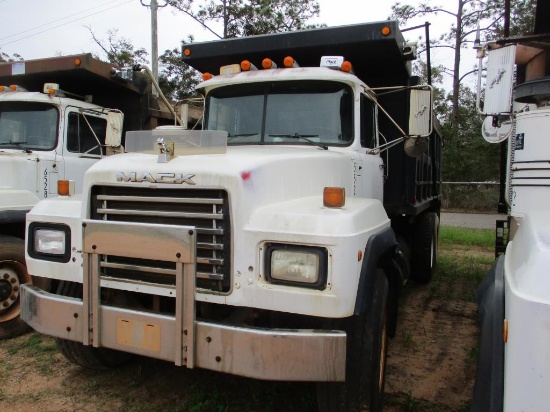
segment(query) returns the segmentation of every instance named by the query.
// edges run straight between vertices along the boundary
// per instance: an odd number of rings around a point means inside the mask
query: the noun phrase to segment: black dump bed
[[[263,58],[270,58],[282,68],[285,56],[291,56],[303,67],[318,67],[322,56],[342,56],[352,63],[355,75],[371,87],[411,86],[418,84],[418,78],[410,75],[410,55],[403,53],[405,41],[396,21],[377,22],[247,37],[183,45],[182,60],[199,71],[217,75],[221,66],[238,63],[247,59],[260,69]],[[440,166],[441,152],[441,135],[435,131],[431,137],[428,151],[415,159],[406,155],[401,144],[389,149],[389,155],[382,154],[388,174],[385,185],[384,203],[390,217],[403,216],[415,216],[427,210],[439,211],[441,170]],[[405,91],[392,93],[379,92],[378,100],[404,130],[408,129],[409,102]],[[389,142],[401,137],[401,133],[384,115],[379,114],[379,129],[385,140]]]
[[[318,67],[322,56],[343,56],[352,63],[354,72],[361,79],[368,82],[368,86],[388,85],[388,81],[403,84],[409,76],[402,50],[404,43],[404,39],[395,20],[381,22],[315,29],[230,39],[201,43],[187,44],[182,47],[191,51],[188,56],[182,53],[183,61],[201,72],[209,72],[215,75],[219,73],[219,68],[224,65],[239,63],[243,60],[248,60],[260,68],[262,60],[267,57],[282,67],[284,58],[290,55],[303,67]],[[386,35],[382,34],[383,27],[389,28],[390,32]]]
[[[125,130],[140,130],[155,127],[160,119],[168,120],[172,117],[168,112],[160,110],[157,100],[151,93],[151,83],[144,74],[135,71],[132,82],[113,75],[113,65],[96,59],[90,53],[77,55],[4,63],[0,63],[0,85],[8,86],[14,84],[23,87],[29,91],[41,92],[45,83],[58,83],[61,90],[80,96],[92,95],[92,103],[108,108],[122,110],[125,116],[124,125]]]

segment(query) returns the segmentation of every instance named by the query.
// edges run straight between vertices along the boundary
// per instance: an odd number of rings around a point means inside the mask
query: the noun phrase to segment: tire
[[[345,327],[348,336],[346,352],[346,377],[344,383],[317,383],[317,400],[319,412],[351,412],[366,411],[377,412],[383,410],[383,400],[387,351],[387,318],[388,282],[383,270],[377,270],[375,275],[374,290],[372,305],[369,311],[361,315],[355,315],[347,319]]]
[[[16,237],[0,235],[0,339],[6,339],[16,337],[30,330],[30,327],[20,319],[20,285],[32,283],[32,277],[28,274],[25,262],[25,244],[23,240]]]
[[[105,348],[98,348],[91,346],[83,345],[82,343],[59,338],[55,338],[58,349],[66,359],[75,364],[88,369],[103,370],[107,370],[121,365],[129,361],[133,356],[127,353]],[[61,282],[56,293],[59,295],[78,298],[82,298],[83,285],[81,283],[69,282]]]
[[[438,246],[439,220],[436,213],[424,213],[415,224],[413,236],[411,261],[411,279],[419,283],[429,283],[433,276],[437,260]]]

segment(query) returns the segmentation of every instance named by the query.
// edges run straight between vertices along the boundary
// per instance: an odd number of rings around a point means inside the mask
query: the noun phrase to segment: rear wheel
[[[89,369],[104,370],[119,366],[131,359],[132,355],[127,353],[105,348],[98,348],[81,344],[83,343],[57,338],[56,343],[59,350],[70,362]],[[70,297],[82,298],[83,284],[72,282],[61,282],[59,286],[57,294]]]
[[[387,315],[388,281],[383,271],[377,269],[371,308],[367,313],[353,316],[347,320],[345,328],[348,336],[347,340],[346,379],[344,383],[317,383],[317,398],[319,411],[328,412],[382,411],[383,406],[383,400],[387,351]]]
[[[412,266],[411,279],[420,283],[429,283],[433,277],[433,273],[436,264],[438,248],[439,220],[436,213],[424,213],[416,223],[414,229],[412,247],[412,256],[411,254]]]

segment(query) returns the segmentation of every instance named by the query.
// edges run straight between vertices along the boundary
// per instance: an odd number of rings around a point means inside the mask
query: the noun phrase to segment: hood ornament
[[[175,157],[174,152],[174,142],[172,141],[168,142],[164,142],[164,138],[158,138],[157,140],[157,144],[160,152],[158,156],[157,163],[166,163],[173,159]]]

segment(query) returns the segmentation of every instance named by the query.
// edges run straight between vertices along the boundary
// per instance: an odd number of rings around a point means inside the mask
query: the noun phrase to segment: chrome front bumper
[[[100,346],[178,363],[178,359],[182,359],[182,364],[248,377],[267,380],[308,381],[343,381],[345,373],[346,337],[345,332],[308,330],[278,330],[238,327],[195,320],[194,359],[190,359],[191,352],[184,346],[178,346],[175,334],[175,317],[140,312],[103,305],[100,309]],[[43,291],[32,285],[21,285],[22,319],[37,331],[54,337],[83,342],[83,300],[51,294]]]
[[[104,347],[169,361],[192,368],[196,367],[266,380],[311,381],[343,381],[345,377],[346,335],[343,331],[265,329],[236,326],[197,320],[195,314],[195,228],[175,226],[85,220],[83,226],[83,299],[50,294],[31,285],[23,285],[21,289],[21,318],[38,332],[96,347]],[[101,275],[101,255],[113,255],[174,262],[176,266],[174,291],[176,300],[174,316],[101,304],[100,291],[104,281]],[[108,284],[110,288],[126,290],[127,284],[122,280]],[[143,292],[155,294],[155,288]]]

